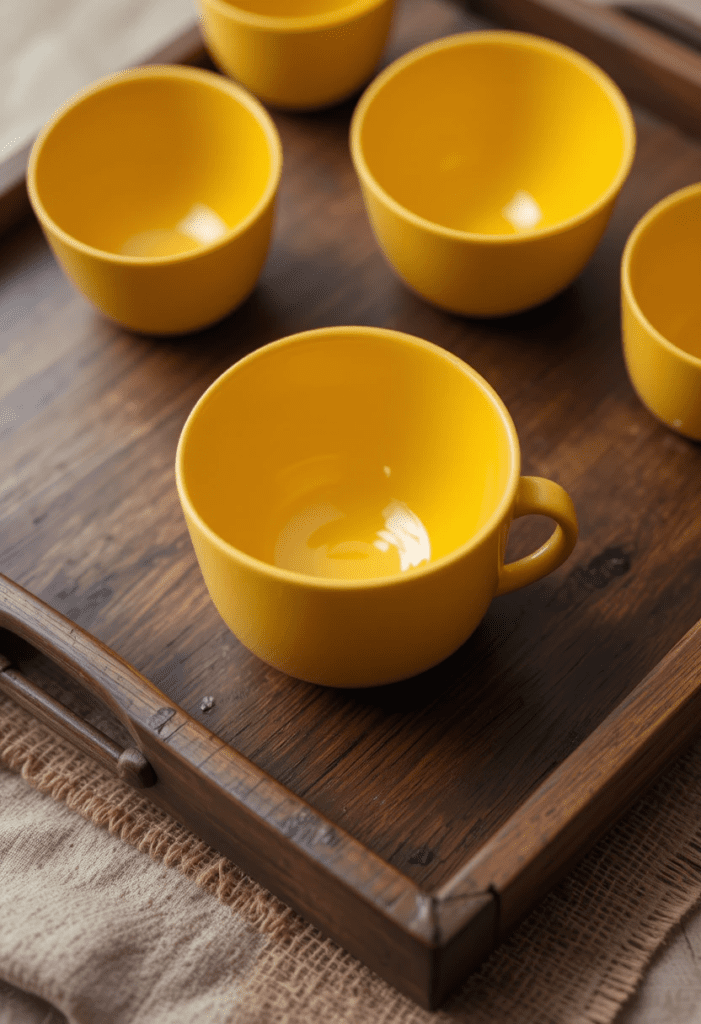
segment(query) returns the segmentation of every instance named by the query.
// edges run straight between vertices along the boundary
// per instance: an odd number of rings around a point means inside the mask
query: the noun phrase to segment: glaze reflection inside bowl
[[[515,460],[501,411],[464,363],[415,340],[400,343],[361,329],[348,328],[345,333],[313,334],[297,341],[277,343],[238,363],[204,397],[189,429],[188,455],[184,461],[193,503],[203,521],[226,544],[263,563],[303,575],[342,580],[369,580],[409,574],[456,551],[485,528],[503,501]]]
[[[301,498],[280,517],[285,521],[279,530],[274,526],[272,532],[276,539],[272,560],[276,566],[305,574],[341,579],[376,578],[404,572],[429,561],[431,557],[431,545],[428,531],[419,516],[404,502],[392,496],[391,469],[385,465],[377,475],[375,486],[365,487],[359,493],[353,485],[328,487]]]
[[[195,203],[183,218],[172,226],[153,228],[138,232],[128,237],[119,250],[120,254],[128,256],[149,257],[171,256],[194,250],[203,245],[214,242],[224,237],[230,226],[215,210],[203,203]]]

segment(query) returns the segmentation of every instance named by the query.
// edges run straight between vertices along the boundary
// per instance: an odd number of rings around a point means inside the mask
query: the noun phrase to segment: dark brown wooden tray
[[[637,160],[602,243],[581,278],[558,298],[527,314],[486,323],[442,314],[408,292],[385,264],[370,233],[346,145],[352,102],[312,116],[274,113],[286,154],[275,238],[263,276],[253,296],[221,325],[191,337],[164,340],[133,335],[100,318],[63,278],[31,217],[17,221],[0,245],[0,491],[0,570],[46,604],[0,580],[0,649],[26,677],[91,718],[95,698],[110,707],[121,724],[111,743],[84,729],[81,742],[133,782],[153,782],[148,795],[408,995],[427,1006],[437,1005],[701,728],[701,681],[695,668],[701,653],[701,447],[672,434],[641,407],[627,380],[620,347],[618,268],[624,241],[638,218],[660,197],[701,177],[701,143],[670,117],[635,106],[639,138]],[[455,352],[482,373],[505,399],[521,436],[524,472],[556,478],[572,494],[580,517],[581,537],[571,561],[541,583],[496,600],[473,638],[445,664],[415,680],[372,691],[330,691],[288,679],[249,656],[222,624],[204,592],[172,481],[175,449],[184,418],[205,387],[239,356],[286,333],[337,323],[374,323],[420,335]],[[418,0],[401,5],[386,60],[428,39],[493,23],[448,0]],[[498,24],[525,11],[557,9],[568,25],[582,13],[570,0],[502,0]],[[515,523],[509,556],[516,557],[544,535],[538,519]],[[693,79],[699,55],[675,41]],[[18,675],[5,669],[3,686],[18,695]],[[656,30],[632,21],[635,36]],[[84,696],[72,694],[69,678],[77,679]]]

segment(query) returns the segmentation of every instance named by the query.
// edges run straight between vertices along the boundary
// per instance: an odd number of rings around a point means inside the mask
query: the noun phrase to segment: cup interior
[[[248,217],[267,193],[276,170],[274,150],[268,130],[256,112],[254,104],[233,83],[219,82],[213,73],[165,67],[117,76],[69,104],[50,124],[38,146],[34,170],[35,194],[52,223],[78,242],[117,255],[143,257],[173,256],[219,242]]]
[[[652,210],[641,222],[629,245],[625,264],[631,293],[640,311],[653,328],[672,344],[696,358],[701,358],[701,291],[699,287],[699,255],[701,251],[701,183],[691,189],[674,195]]]
[[[358,146],[369,173],[390,198],[410,212],[442,227],[480,235],[507,236],[552,228],[582,214],[619,186],[632,156],[634,134],[631,115],[616,86],[594,65],[563,47],[522,33],[479,32],[453,37],[419,49],[386,70],[367,91],[359,106]]]
[[[178,453],[178,483],[186,506],[225,543],[269,565],[307,575],[346,580],[385,578],[418,568],[453,552],[505,515],[518,474],[518,447],[513,427],[504,407],[485,382],[461,361],[430,344],[405,335],[341,328],[299,335],[265,347],[231,367],[203,396],[185,425]]]

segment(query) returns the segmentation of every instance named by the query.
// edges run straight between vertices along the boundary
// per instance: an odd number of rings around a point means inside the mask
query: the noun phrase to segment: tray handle
[[[0,574],[0,626],[18,635],[55,662],[76,682],[106,702],[123,722],[124,715],[105,685],[105,676],[111,672],[121,675],[126,671],[135,671],[95,638],[10,579]],[[54,731],[133,787],[139,789],[150,787],[156,783],[155,772],[142,753],[135,746],[124,748],[48,694],[13,667],[7,658],[0,654],[0,689]]]

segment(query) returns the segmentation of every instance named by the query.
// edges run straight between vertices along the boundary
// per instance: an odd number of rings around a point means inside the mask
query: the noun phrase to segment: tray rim
[[[233,861],[401,991],[429,1009],[435,1009],[618,818],[629,805],[701,732],[701,675],[694,669],[701,659],[701,621],[697,622],[562,763],[556,767],[481,848],[438,887],[426,890],[190,716],[114,652],[50,606],[0,575],[0,625],[38,648],[115,712],[157,774],[148,797]],[[212,801],[228,813],[224,823],[206,807]],[[319,884],[327,897],[322,905],[309,895]],[[263,842],[269,863],[260,861]],[[183,799],[183,778],[191,792]],[[377,939],[367,944],[368,930]]]

